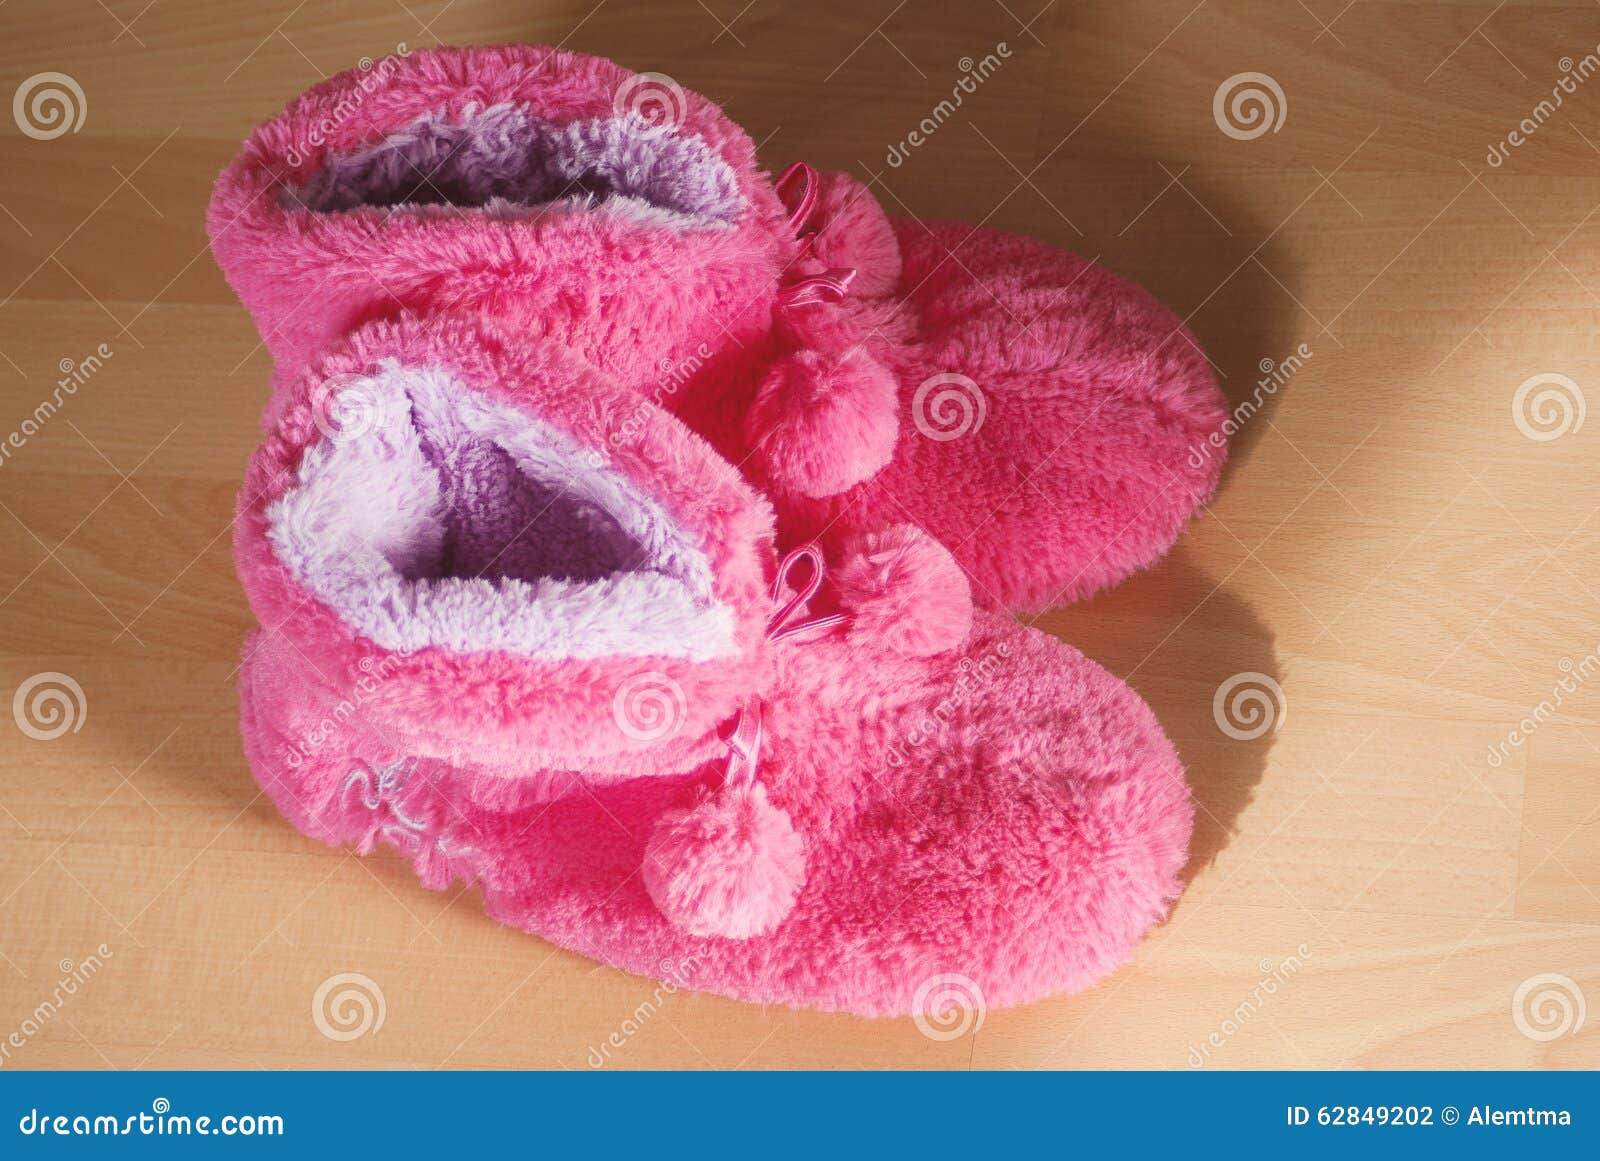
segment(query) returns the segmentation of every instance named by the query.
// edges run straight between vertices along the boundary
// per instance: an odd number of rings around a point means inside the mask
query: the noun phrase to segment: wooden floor
[[[1600,1067],[1600,415],[1582,423],[1585,396],[1600,401],[1600,74],[1600,9],[1591,3],[1155,0],[1110,4],[845,0],[676,3],[360,0],[332,5],[155,0],[11,0],[0,9],[0,97],[46,72],[65,73],[83,92],[80,131],[41,141],[0,122],[0,692],[64,690],[70,730],[24,714],[0,731],[0,1058],[3,1067],[590,1067],[615,1031],[607,1067]],[[1221,494],[1166,563],[1106,596],[1040,621],[1131,681],[1154,706],[1188,762],[1202,815],[1187,894],[1130,965],[1090,993],[985,1016],[949,1040],[914,1025],[759,1008],[655,987],[493,924],[470,893],[430,894],[393,858],[358,859],[304,840],[257,794],[240,753],[233,674],[249,617],[230,562],[231,505],[265,397],[269,362],[207,253],[202,221],[210,181],[251,126],[326,74],[434,41],[560,43],[667,75],[724,103],[776,168],[796,158],[860,174],[893,212],[952,217],[1038,235],[1142,280],[1191,321],[1235,401],[1263,401],[1243,425]],[[886,157],[991,52],[1003,63],[898,167]],[[1272,725],[1261,735],[1213,711],[1218,690],[1238,674],[1270,700]],[[383,1004],[356,1039],[329,1037],[312,1013],[352,988]],[[1262,134],[1228,116],[1236,88],[1256,88],[1283,120]],[[80,378],[41,423],[32,416],[68,376]]]

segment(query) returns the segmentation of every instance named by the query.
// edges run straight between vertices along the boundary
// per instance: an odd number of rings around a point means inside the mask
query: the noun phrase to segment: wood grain
[[[1558,373],[1600,400],[1600,78],[1585,80],[1496,167],[1486,157],[1600,41],[1600,10],[1591,4],[1140,0],[1114,5],[732,0],[660,4],[357,0],[332,6],[12,0],[0,9],[0,97],[45,70],[73,76],[88,101],[82,131],[42,142],[0,122],[0,434],[21,428],[61,374],[105,344],[111,357],[0,465],[0,694],[43,672],[66,672],[85,690],[81,727],[51,742],[0,729],[0,1038],[25,1027],[64,969],[107,947],[103,968],[3,1062],[6,1067],[592,1067],[591,1050],[631,1018],[639,1025],[607,1067],[1176,1067],[1235,1067],[1600,1067],[1600,1015],[1552,1040],[1526,1036],[1512,1010],[1523,981],[1553,972],[1600,1006],[1600,682],[1579,685],[1524,740],[1488,757],[1600,643],[1600,420],[1536,441],[1514,423],[1512,396],[1530,376]],[[256,793],[239,752],[233,674],[249,615],[231,572],[230,507],[266,393],[268,359],[207,254],[202,219],[211,179],[251,126],[326,73],[434,40],[558,42],[666,74],[727,104],[775,168],[797,158],[858,173],[893,212],[964,219],[1051,239],[1143,281],[1190,320],[1236,401],[1303,344],[1310,356],[1243,429],[1221,494],[1166,563],[1109,594],[1038,621],[1126,677],[1152,702],[1189,763],[1201,814],[1189,892],[1131,964],[1094,991],[986,1017],[958,1040],[932,1041],[913,1025],[744,1006],[627,977],[493,924],[470,893],[424,891],[395,859],[360,860],[300,838]],[[310,1017],[317,986],[341,971],[371,976],[386,1001],[382,1029],[349,1043],[326,1039]],[[1212,112],[1218,86],[1245,71],[1271,74],[1287,102],[1280,129],[1246,141],[1224,134]],[[1212,715],[1217,687],[1247,671],[1280,683],[1279,728],[1249,742],[1226,736]],[[884,159],[977,59],[1005,41],[1012,56],[902,167]],[[1247,1003],[1292,955],[1299,967],[1258,1004]]]

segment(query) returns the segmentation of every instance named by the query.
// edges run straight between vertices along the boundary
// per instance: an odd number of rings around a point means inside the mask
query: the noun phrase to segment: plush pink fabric
[[[702,442],[660,409],[648,407],[561,353],[517,341],[457,318],[421,325],[414,320],[372,323],[288,388],[269,438],[254,457],[239,502],[234,543],[239,572],[253,610],[270,636],[280,636],[338,687],[365,684],[360,711],[415,753],[539,774],[550,766],[612,776],[656,771],[678,760],[643,721],[631,732],[618,728],[617,690],[633,679],[650,707],[651,690],[668,689],[682,728],[673,735],[691,760],[707,753],[702,736],[735,712],[766,669],[763,563],[771,553],[772,512],[729,465],[708,454]],[[539,422],[648,496],[711,569],[709,601],[727,611],[731,646],[710,660],[687,654],[559,657],[523,655],[509,648],[467,651],[417,642],[388,650],[356,627],[374,607],[418,623],[426,603],[447,603],[431,632],[453,641],[468,617],[505,618],[504,602],[484,603],[514,590],[530,608],[549,598],[559,570],[581,590],[565,607],[571,622],[560,635],[581,647],[587,638],[614,629],[607,602],[623,580],[575,556],[579,569],[560,566],[551,556],[550,536],[569,534],[569,507],[551,504],[502,536],[497,566],[483,579],[436,567],[420,574],[411,544],[387,545],[377,578],[351,571],[342,590],[320,590],[320,572],[291,552],[309,540],[336,535],[327,558],[348,570],[397,534],[398,518],[384,510],[376,520],[335,525],[291,502],[309,487],[307,464],[344,445],[388,444],[418,420],[412,409],[387,407],[367,424],[329,435],[328,415],[346,395],[370,404],[373,379],[389,363],[444,375],[459,395],[516,409],[536,394]],[[417,469],[396,455],[383,457],[361,477],[336,478],[345,508],[366,508],[401,491]],[[551,579],[507,576],[506,561],[536,557],[544,553]],[[448,495],[436,521],[457,525],[468,499]],[[563,479],[577,500],[594,501],[592,486]],[[594,504],[576,510],[593,523]],[[426,469],[450,475],[442,460]],[[652,577],[669,566],[651,562]]]
[[[904,265],[899,296],[848,298],[840,308],[857,324],[865,349],[897,375],[904,413],[893,460],[885,469],[851,490],[820,500],[774,489],[782,533],[793,539],[825,534],[832,543],[872,525],[878,513],[902,512],[947,545],[973,578],[975,600],[993,609],[1036,610],[1085,597],[1160,559],[1216,485],[1226,454],[1193,455],[1224,422],[1225,406],[1204,355],[1187,329],[1148,293],[1096,265],[1032,239],[959,224],[896,222]]]
[[[842,601],[852,609],[850,633],[909,656],[927,656],[954,649],[972,630],[973,610],[970,588],[952,554],[920,529],[910,525],[896,525],[882,531],[859,534],[845,541],[833,579]]]
[[[641,875],[653,903],[673,925],[693,935],[747,939],[771,932],[792,913],[796,897],[806,880],[806,843],[789,815],[772,804],[762,783],[723,791],[664,813],[654,826],[641,860]]]
[[[900,438],[896,382],[884,367],[860,348],[824,353],[803,347],[775,360],[765,373],[761,388],[745,420],[746,438],[771,479],[780,479],[798,494],[831,497],[875,476],[891,461]]]
[[[667,94],[670,127],[647,130],[621,115],[639,78],[609,61],[533,47],[428,50],[326,81],[258,130],[218,182],[209,217],[216,259],[255,318],[284,378],[359,322],[404,311],[495,316],[529,338],[550,338],[680,415],[769,491],[788,542],[826,532],[831,541],[907,519],[935,533],[973,579],[975,600],[989,608],[1034,609],[1087,595],[1156,560],[1215,486],[1224,455],[1189,455],[1219,430],[1225,412],[1208,365],[1185,327],[1146,293],[1102,269],[1034,240],[963,226],[889,220],[866,188],[842,174],[823,175],[802,245],[747,136],[704,97],[677,89]],[[844,302],[782,308],[783,287],[831,268],[856,270]]]
[[[716,191],[720,202],[740,211],[733,225],[661,224],[622,213],[594,212],[592,195],[605,173],[581,171],[544,186],[542,196],[566,191],[568,198],[525,207],[507,199],[511,184],[438,168],[466,136],[400,169],[418,175],[408,204],[361,202],[351,156],[366,158],[388,136],[419,137],[419,122],[451,125],[508,105],[557,128],[615,125],[633,73],[607,60],[536,47],[419,50],[368,71],[352,70],[313,88],[253,134],[214,190],[208,221],[215,258],[256,321],[284,376],[291,376],[325,347],[367,319],[405,311],[463,311],[500,316],[529,338],[548,337],[631,384],[649,385],[714,353],[765,334],[770,321],[766,307],[793,242],[782,229],[783,207],[757,173],[752,141],[701,96],[683,91],[675,132],[655,131],[662,151],[693,143],[727,167],[731,187]],[[496,147],[471,154],[482,169],[515,144],[495,127]],[[466,189],[461,206],[445,195]]]
[[[297,385],[253,465],[239,509],[238,566],[263,627],[248,644],[241,680],[246,751],[259,782],[294,825],[322,841],[403,851],[429,886],[476,882],[492,916],[609,964],[734,997],[875,1015],[912,1012],[918,988],[936,975],[966,975],[994,1008],[1083,987],[1117,967],[1177,893],[1192,817],[1181,765],[1150,712],[1132,691],[1066,645],[962,603],[963,578],[925,534],[899,528],[852,544],[811,610],[845,619],[770,639],[771,515],[717,454],[672,417],[597,374],[480,325],[405,320],[371,325]],[[644,659],[663,689],[681,691],[670,728],[632,749],[618,742],[617,693],[636,677],[638,658],[552,659],[431,647],[401,654],[356,637],[347,622],[371,586],[317,598],[282,526],[300,510],[291,501],[343,462],[373,473],[366,485],[406,492],[421,469],[399,457],[350,458],[340,440],[402,446],[409,433],[440,431],[426,392],[428,376],[444,376],[460,394],[458,417],[482,403],[512,407],[549,446],[624,477],[633,489],[593,493],[620,527],[640,527],[624,507],[654,504],[711,564],[714,593],[738,625],[735,650],[710,660]],[[411,403],[376,428],[328,433],[316,424],[312,401],[368,392],[375,375],[409,385]],[[580,575],[573,591],[503,575],[498,586],[602,624],[627,616],[626,597]],[[762,697],[759,755],[736,788],[724,784],[724,734],[733,690]],[[395,599],[405,613],[436,589],[474,593],[471,580],[434,561]],[[476,501],[436,513],[453,532],[478,520]],[[869,627],[890,610],[903,624],[899,650]],[[332,526],[360,559],[362,523]],[[444,484],[458,478],[451,460],[428,461]],[[585,775],[540,757],[587,762]],[[511,445],[521,427],[492,430]],[[869,631],[850,631],[858,609]]]

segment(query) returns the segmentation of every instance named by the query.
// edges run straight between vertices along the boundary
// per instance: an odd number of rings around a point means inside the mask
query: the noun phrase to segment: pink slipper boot
[[[738,998],[876,1015],[913,1012],[945,977],[961,976],[970,1002],[1000,1007],[1083,987],[1117,967],[1177,894],[1192,818],[1181,766],[1146,705],[1123,684],[1057,640],[973,608],[958,564],[928,536],[906,525],[855,539],[827,572],[811,547],[775,561],[770,509],[727,462],[677,419],[566,356],[455,318],[372,323],[286,391],[240,499],[236,548],[241,577],[260,623],[242,669],[245,747],[258,781],[297,828],[325,842],[402,850],[429,886],[474,880],[494,917],[613,966]]]
[[[846,176],[793,167],[775,183],[758,169],[753,142],[712,103],[654,74],[634,74],[608,61],[529,46],[421,51],[326,81],[256,132],[217,184],[209,219],[216,259],[253,315],[285,378],[362,321],[403,311],[497,316],[522,335],[553,340],[680,416],[753,477],[773,500],[786,544],[823,534],[832,550],[854,535],[909,520],[944,542],[973,579],[975,600],[989,608],[1034,609],[1090,594],[1160,557],[1215,486],[1226,450],[1213,441],[1225,413],[1206,360],[1182,324],[1144,291],[1083,260],[1030,239],[965,226],[889,220],[867,190]]]

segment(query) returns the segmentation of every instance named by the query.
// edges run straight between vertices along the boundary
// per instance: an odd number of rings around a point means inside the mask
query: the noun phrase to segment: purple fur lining
[[[711,563],[652,497],[600,457],[533,418],[474,396],[442,369],[384,364],[376,375],[343,384],[340,405],[360,410],[362,423],[311,445],[300,462],[297,483],[268,507],[268,538],[295,578],[361,634],[387,649],[411,650],[436,646],[462,652],[505,651],[551,659],[654,655],[702,660],[723,655],[733,648],[731,611],[712,596]]]
[[[685,136],[632,115],[557,124],[536,117],[521,105],[500,104],[483,108],[469,107],[456,122],[439,113],[428,114],[375,144],[350,154],[332,155],[292,198],[311,211],[336,212],[367,206],[537,207],[560,201],[600,207],[614,199],[634,203],[629,212],[667,222],[678,216],[700,226],[727,226],[736,221],[745,204],[732,169],[698,136]]]

